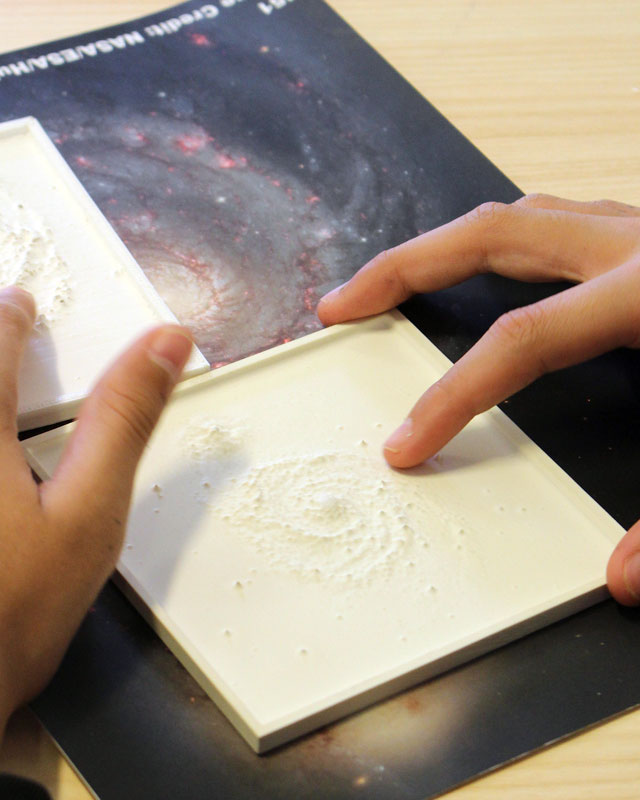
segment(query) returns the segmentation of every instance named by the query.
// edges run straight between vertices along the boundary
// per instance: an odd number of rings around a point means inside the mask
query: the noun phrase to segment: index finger
[[[530,281],[568,280],[578,282],[611,269],[629,258],[633,248],[637,246],[637,220],[633,218],[615,218],[577,213],[572,207],[532,207],[522,203],[511,204],[487,203],[463,216],[380,254],[358,271],[351,280],[322,298],[318,307],[318,315],[325,326],[376,314],[399,304],[415,293],[435,291],[461,282],[479,273],[490,271],[519,280]]]
[[[385,457],[395,467],[413,467],[437,452],[476,415],[487,410],[529,384],[541,375],[588,359],[620,346],[640,347],[640,315],[635,300],[640,289],[640,268],[631,262],[611,272],[534,304],[508,313],[499,319],[479,341],[438,381],[428,389],[411,410],[407,419],[385,443]]]

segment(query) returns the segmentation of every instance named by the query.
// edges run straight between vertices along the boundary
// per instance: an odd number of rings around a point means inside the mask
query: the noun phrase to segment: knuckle
[[[557,201],[557,198],[547,193],[535,192],[533,193],[528,193],[514,203],[515,205],[522,206],[526,208],[546,208],[549,204]]]
[[[513,369],[520,375],[523,385],[530,383],[546,373],[554,369],[545,345],[548,338],[546,317],[539,305],[535,304],[511,310],[497,319],[490,328],[488,335],[493,341],[496,353],[507,362],[513,365]]]
[[[410,288],[408,285],[402,268],[403,260],[400,256],[401,252],[400,247],[393,247],[384,250],[377,254],[371,261],[369,267],[382,277],[385,283],[390,290],[397,286],[403,294],[410,294]]]
[[[374,257],[370,263],[373,268],[384,273],[389,273],[393,274],[397,268],[398,256],[398,247],[391,247],[380,252]]]
[[[533,305],[514,309],[504,314],[495,321],[490,329],[491,336],[509,349],[519,351],[532,351],[541,334],[542,320],[539,310]]]
[[[493,229],[502,227],[509,212],[509,205],[495,201],[488,201],[478,206],[466,214],[466,221],[474,225],[478,225],[486,232],[492,231]]]
[[[606,198],[602,198],[602,199],[595,201],[594,205],[606,213],[610,213],[616,216],[625,215],[636,215],[639,210],[635,207],[621,202]]]
[[[393,267],[394,255],[393,255],[395,248],[388,248],[378,253],[369,263],[371,268],[377,270],[386,271]]]
[[[465,420],[470,420],[478,413],[479,409],[475,395],[463,392],[456,388],[456,380],[455,375],[456,369],[455,364],[452,369],[448,371],[437,381],[430,387],[429,392],[435,396],[440,396],[440,402],[451,410],[455,410],[456,416]]]
[[[154,402],[150,394],[143,389],[124,388],[112,385],[103,386],[101,394],[101,401],[104,407],[120,421],[124,421],[123,431],[125,436],[131,438],[136,446],[144,446],[148,440],[155,426],[159,413],[158,404]]]
[[[466,214],[463,219],[464,224],[472,229],[476,242],[480,263],[486,267],[491,262],[490,253],[495,249],[491,242],[499,241],[501,234],[508,225],[508,219],[514,212],[513,207],[500,202],[490,201],[480,205]]]

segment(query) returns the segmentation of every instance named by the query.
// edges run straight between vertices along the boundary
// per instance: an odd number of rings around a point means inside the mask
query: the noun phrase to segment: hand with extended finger
[[[497,320],[477,343],[435,384],[429,387],[385,444],[385,458],[395,467],[411,467],[434,455],[476,415],[492,407],[544,374],[593,357],[617,347],[640,347],[640,209],[613,202],[581,203],[535,194],[508,205],[489,203],[456,220],[383,253],[359,270],[351,280],[322,298],[318,307],[319,318],[327,325],[376,314],[399,304],[414,293],[440,290],[485,271],[524,281],[570,281],[575,285],[538,303],[509,312]],[[621,603],[640,604],[640,525],[634,526],[612,556],[607,577],[611,591]],[[630,558],[638,552],[638,564]]]
[[[18,706],[35,695],[50,679],[87,610],[114,567],[122,546],[135,468],[148,439],[192,348],[187,332],[176,326],[164,326],[146,333],[125,352],[104,375],[83,405],[75,432],[52,481],[37,485],[26,463],[17,436],[16,426],[18,367],[36,314],[32,297],[18,288],[0,290],[0,572],[0,739],[8,716]]]

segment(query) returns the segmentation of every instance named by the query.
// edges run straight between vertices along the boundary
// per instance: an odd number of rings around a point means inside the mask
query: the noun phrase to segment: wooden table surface
[[[584,200],[608,197],[640,206],[640,3],[636,0],[378,0],[329,0],[334,8],[525,192],[542,191]],[[628,800],[640,798],[640,711],[634,711],[495,772],[446,795],[447,800],[526,800],[543,796],[549,800]],[[163,9],[168,4],[153,0],[0,0],[0,52],[79,33]],[[38,776],[58,800],[86,800],[90,795],[29,712],[20,712],[12,721],[0,755],[0,769]]]

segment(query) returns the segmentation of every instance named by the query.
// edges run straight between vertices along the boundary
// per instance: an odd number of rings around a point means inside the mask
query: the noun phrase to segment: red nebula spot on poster
[[[200,47],[212,47],[213,43],[206,34],[198,33],[192,33],[189,37],[193,44]]]
[[[174,143],[177,148],[186,155],[191,155],[203,149],[207,143],[207,138],[202,135],[193,135],[185,134],[175,139]]]

